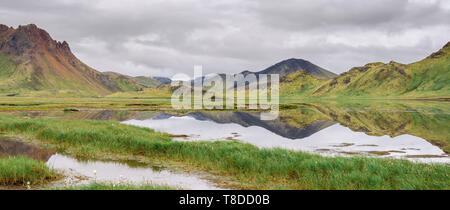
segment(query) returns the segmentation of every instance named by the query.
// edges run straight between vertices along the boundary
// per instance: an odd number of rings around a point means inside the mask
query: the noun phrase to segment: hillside
[[[102,73],[88,66],[75,57],[71,51],[67,42],[60,42],[53,40],[49,34],[35,25],[31,24],[24,26],[20,26],[16,29],[4,25],[0,25],[0,94],[11,94],[76,95],[97,96],[106,95],[114,92],[123,91],[140,90],[142,86],[124,75],[114,74]]]
[[[133,78],[137,83],[144,86],[148,88],[154,88],[162,85],[166,85],[171,83],[171,79],[164,77],[152,77],[142,76],[138,76]]]
[[[371,63],[361,67],[356,67],[328,81],[314,91],[312,95],[317,96],[337,97],[338,96],[354,96],[377,97],[381,96],[418,98],[427,97],[441,97],[450,98],[450,42],[439,51],[420,61],[410,64],[402,64],[392,61],[388,63]]]
[[[280,94],[285,97],[308,97],[319,87],[327,80],[322,80],[318,79],[311,75],[303,71],[298,71],[285,76],[280,79]]]

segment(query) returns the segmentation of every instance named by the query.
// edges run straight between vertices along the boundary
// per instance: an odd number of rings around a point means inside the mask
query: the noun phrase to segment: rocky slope
[[[0,93],[6,94],[11,93],[25,93],[66,94],[97,96],[110,94],[111,92],[138,90],[143,87],[132,79],[123,75],[115,74],[114,75],[102,73],[90,67],[79,60],[71,51],[67,42],[61,42],[53,40],[49,34],[35,25],[32,24],[16,28],[0,25]]]

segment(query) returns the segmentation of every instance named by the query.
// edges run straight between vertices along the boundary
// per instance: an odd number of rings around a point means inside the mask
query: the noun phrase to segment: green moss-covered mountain
[[[326,97],[380,97],[403,98],[450,98],[450,43],[447,43],[442,49],[422,60],[411,64],[403,64],[392,61],[388,63],[370,63],[364,66],[352,68],[349,71],[331,79],[323,80],[314,77],[310,74],[300,73],[295,73],[287,76],[282,80],[280,93],[285,96]]]
[[[75,57],[72,53],[67,42],[60,42],[53,40],[49,34],[35,25],[31,24],[16,28],[0,25],[0,94],[7,95],[21,94],[58,95],[76,95],[101,96],[120,91],[136,91],[142,89],[143,86],[130,77],[114,73],[102,73],[88,66]]]

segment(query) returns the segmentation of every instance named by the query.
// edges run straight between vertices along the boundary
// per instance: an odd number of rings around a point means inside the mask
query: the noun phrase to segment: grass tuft
[[[55,172],[48,168],[44,163],[24,157],[10,157],[6,158],[0,159],[0,185],[7,186],[7,185],[24,186],[28,185],[42,184],[55,179],[59,176]]]

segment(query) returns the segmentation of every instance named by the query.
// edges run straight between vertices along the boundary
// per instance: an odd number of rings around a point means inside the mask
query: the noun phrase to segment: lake
[[[365,156],[377,158],[388,158],[405,159],[417,162],[450,164],[450,103],[444,102],[397,101],[389,102],[364,101],[362,102],[329,102],[287,103],[282,105],[278,119],[270,121],[260,120],[261,111],[236,110],[230,111],[178,110],[150,111],[123,109],[119,110],[99,110],[89,109],[65,112],[61,110],[49,111],[14,111],[2,113],[29,118],[49,118],[65,120],[72,119],[110,121],[118,121],[124,124],[149,128],[171,134],[174,141],[238,141],[266,149],[277,148],[306,152],[326,156]],[[148,163],[92,160],[81,160],[67,154],[63,154],[28,143],[14,137],[0,138],[0,157],[17,156],[25,156],[45,162],[51,168],[61,171],[65,174],[65,178],[42,187],[67,186],[85,184],[95,181],[118,183],[150,184],[166,185],[183,189],[222,189],[219,178],[206,173],[184,171],[170,165],[153,165]]]
[[[117,120],[129,125],[151,128],[155,130],[172,134],[177,141],[238,141],[251,144],[261,148],[282,148],[297,151],[304,151],[329,156],[346,156],[359,155],[383,158],[401,158],[423,162],[429,162],[450,163],[450,158],[448,154],[450,150],[450,107],[448,102],[428,102],[406,101],[385,102],[373,101],[361,101],[363,102],[297,103],[290,103],[282,107],[279,118],[272,121],[262,121],[259,116],[261,112],[251,111],[188,111],[180,112],[173,110],[164,112],[152,111],[106,110],[71,112],[18,112],[17,114],[33,117],[47,117],[102,120]]]

